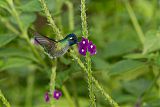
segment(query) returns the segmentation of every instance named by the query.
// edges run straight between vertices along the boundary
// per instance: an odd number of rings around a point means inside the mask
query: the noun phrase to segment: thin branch
[[[142,44],[143,45],[144,45],[145,37],[140,25],[133,10],[131,6],[127,0],[123,1],[125,2],[125,6],[128,12],[132,22],[135,29]]]

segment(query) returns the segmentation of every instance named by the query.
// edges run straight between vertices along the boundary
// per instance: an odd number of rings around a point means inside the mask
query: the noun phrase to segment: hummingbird
[[[57,41],[53,39],[46,36],[43,36],[37,33],[34,33],[34,38],[35,42],[36,42],[42,46],[46,54],[51,58],[56,58],[61,56],[64,55],[71,46],[78,43],[78,40],[76,35],[72,33],[72,34],[67,35],[64,39]]]

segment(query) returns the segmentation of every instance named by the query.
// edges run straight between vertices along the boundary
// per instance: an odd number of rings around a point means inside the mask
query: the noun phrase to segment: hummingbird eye
[[[73,40],[73,37],[70,37],[70,40]]]

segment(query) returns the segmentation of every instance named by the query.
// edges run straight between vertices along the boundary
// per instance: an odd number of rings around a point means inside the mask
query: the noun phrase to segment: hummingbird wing
[[[45,52],[49,54],[49,56],[54,57],[53,53],[54,55],[55,52],[57,47],[57,43],[59,43],[53,39],[49,38],[45,36],[41,36],[40,34],[36,33],[34,34],[35,38],[35,41],[39,44],[44,48]]]

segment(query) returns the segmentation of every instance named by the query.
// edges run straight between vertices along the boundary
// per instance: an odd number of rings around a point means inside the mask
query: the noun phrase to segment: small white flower
[[[92,48],[93,48],[93,45],[89,46]]]
[[[59,95],[59,93],[56,93],[57,98]]]
[[[83,44],[85,44],[85,41],[83,41]]]

